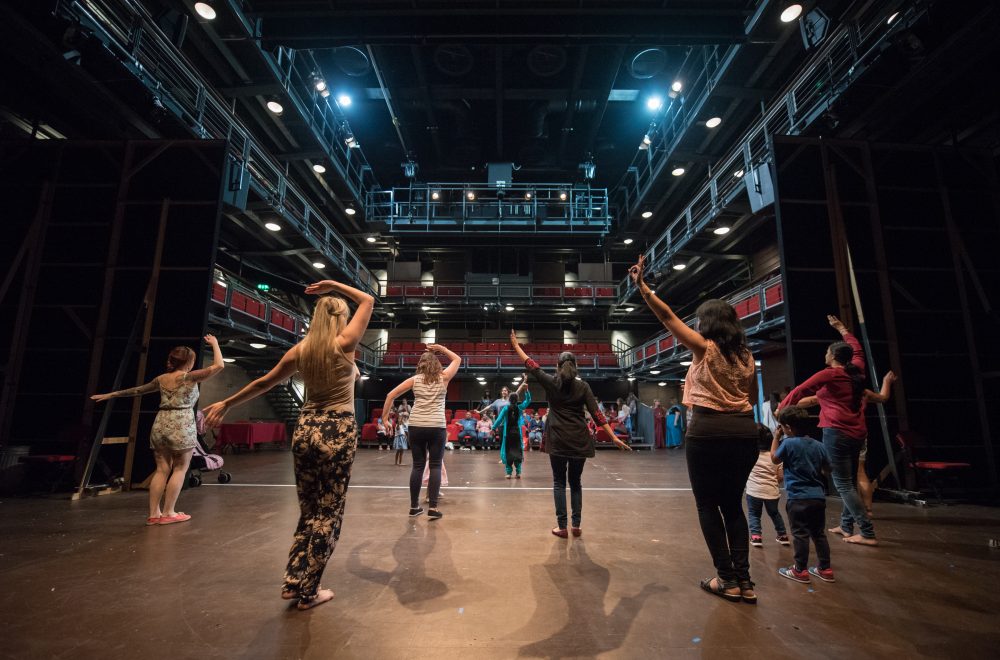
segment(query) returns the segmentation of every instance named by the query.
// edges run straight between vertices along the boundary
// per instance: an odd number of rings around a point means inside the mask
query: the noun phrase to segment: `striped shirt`
[[[414,394],[415,401],[408,420],[410,427],[445,428],[446,424],[444,411],[447,386],[442,377],[437,383],[429,384],[424,382],[423,374],[416,374],[414,378],[412,390]]]

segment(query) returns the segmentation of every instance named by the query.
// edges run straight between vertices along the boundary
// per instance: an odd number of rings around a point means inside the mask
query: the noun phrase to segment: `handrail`
[[[874,7],[869,12],[863,25],[859,23],[841,25],[829,36],[801,71],[772,102],[762,117],[752,124],[735,146],[710,169],[709,179],[678,216],[644,252],[649,268],[660,269],[696,235],[707,228],[720,212],[751,184],[759,191],[758,166],[772,161],[769,136],[776,134],[798,134],[815,122],[880,55],[879,46],[888,36],[913,22],[920,12],[915,9],[900,12],[900,16],[889,25],[887,21],[889,11],[882,7]],[[621,280],[619,303],[625,303],[636,291],[629,278]]]
[[[497,283],[464,280],[448,281],[436,281],[432,284],[426,284],[416,280],[393,280],[379,279],[383,300],[401,299],[405,301],[411,299],[422,302],[491,301],[535,300],[555,304],[570,304],[587,299],[594,304],[617,304],[620,283],[612,281],[582,281],[569,284],[563,282],[507,281],[500,278]]]
[[[57,0],[55,12],[91,30],[150,91],[166,110],[174,114],[193,134],[202,139],[227,139],[229,154],[228,190],[232,192],[239,190],[245,172],[251,175],[250,185],[278,214],[355,284],[376,295],[375,277],[324,216],[317,211],[302,192],[288,178],[282,165],[256,141],[249,129],[238,119],[227,103],[162,32],[144,7],[133,0]]]

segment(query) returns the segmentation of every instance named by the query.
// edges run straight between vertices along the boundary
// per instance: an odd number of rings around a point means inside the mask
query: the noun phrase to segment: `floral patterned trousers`
[[[350,476],[358,441],[358,430],[354,415],[350,413],[322,411],[302,411],[293,434],[292,447],[295,477],[300,508],[300,516],[294,536],[284,580],[284,590],[296,593],[301,601],[307,603],[315,598],[321,576],[339,538]]]

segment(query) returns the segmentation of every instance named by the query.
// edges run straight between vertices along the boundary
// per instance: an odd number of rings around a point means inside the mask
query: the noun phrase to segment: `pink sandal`
[[[160,518],[157,524],[162,525],[167,525],[177,523],[185,522],[191,520],[191,515],[183,513],[178,513],[173,516],[165,516]]]
[[[158,525],[162,517],[158,516],[156,517],[148,517],[146,521],[146,526],[151,526]]]

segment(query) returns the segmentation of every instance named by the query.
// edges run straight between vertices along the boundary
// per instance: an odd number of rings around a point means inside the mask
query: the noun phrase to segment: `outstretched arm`
[[[672,310],[667,304],[661,300],[644,281],[643,271],[645,264],[645,255],[640,255],[636,264],[629,269],[629,274],[644,300],[666,329],[670,331],[679,342],[691,350],[696,359],[700,360],[707,347],[707,342],[700,334],[685,324]]]
[[[461,365],[461,357],[457,354],[441,344],[430,344],[426,346],[428,350],[434,351],[442,354],[449,358],[450,362],[443,372],[443,377],[446,382],[450,381],[457,373]]]
[[[616,445],[621,449],[625,451],[632,451],[632,448],[626,443],[620,440],[614,432],[607,420],[605,416],[600,410],[592,391],[588,384],[585,394],[585,405],[592,419],[601,426]]]
[[[896,381],[896,377],[893,371],[889,371],[883,379],[881,389],[878,393],[865,389],[865,396],[867,401],[871,402],[885,404],[890,398],[892,384]]]
[[[331,280],[324,280],[305,287],[305,293],[318,295],[333,292],[348,298],[357,304],[357,309],[337,340],[343,353],[352,353],[361,339],[368,325],[373,311],[374,299],[371,295],[345,284]]]
[[[387,425],[388,423],[388,417],[391,412],[395,399],[411,389],[414,381],[413,376],[403,381],[387,394],[383,407],[383,419]]]
[[[207,406],[203,411],[206,418],[206,426],[210,428],[217,427],[231,408],[264,394],[275,386],[291,377],[297,370],[296,361],[298,346],[294,346],[286,353],[272,370],[263,376],[253,381],[237,392],[224,400]]]
[[[96,402],[102,402],[109,399],[116,398],[141,396],[158,390],[158,376],[148,383],[135,387],[103,394],[95,394],[90,397]]]
[[[225,365],[219,344],[217,339],[214,335],[208,334],[203,338],[211,347],[213,351],[213,364],[207,367],[189,372],[185,379],[192,382],[201,382],[215,375],[223,370]]]

